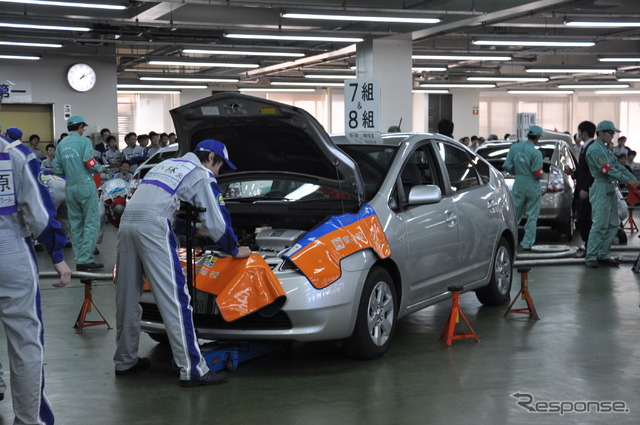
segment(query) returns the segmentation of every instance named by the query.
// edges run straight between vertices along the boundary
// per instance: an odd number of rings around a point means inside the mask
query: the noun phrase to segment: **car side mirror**
[[[442,194],[440,188],[435,185],[418,185],[411,188],[408,198],[408,205],[412,206],[417,205],[421,205],[432,204],[440,202],[442,198]]]

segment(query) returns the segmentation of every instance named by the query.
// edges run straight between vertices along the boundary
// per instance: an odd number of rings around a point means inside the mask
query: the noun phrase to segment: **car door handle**
[[[447,210],[445,213],[446,217],[445,222],[447,223],[448,227],[455,227],[457,223],[457,216],[454,211]]]

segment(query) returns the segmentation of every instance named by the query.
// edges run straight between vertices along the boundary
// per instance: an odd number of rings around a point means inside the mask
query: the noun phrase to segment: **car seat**
[[[404,168],[401,174],[401,179],[404,191],[405,196],[405,200],[409,201],[408,200],[409,193],[412,187],[418,185],[422,184],[421,172],[419,168],[415,164],[411,163],[407,163]]]

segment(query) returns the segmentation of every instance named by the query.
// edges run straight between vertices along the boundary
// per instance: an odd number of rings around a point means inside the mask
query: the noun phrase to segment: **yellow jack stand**
[[[518,273],[521,273],[521,288],[518,293],[509,306],[507,310],[504,314],[504,318],[509,313],[513,313],[526,314],[534,320],[540,320],[538,315],[533,301],[529,292],[528,283],[528,273],[532,268],[517,268]],[[527,307],[525,308],[512,309],[512,307],[519,297],[526,301]]]
[[[459,304],[459,295],[462,290],[462,287],[458,287],[452,286],[447,289],[452,293],[452,308],[447,322],[444,327],[440,337],[440,339],[445,339],[445,345],[450,346],[452,343],[453,339],[471,338],[471,337],[475,338],[478,343],[480,340],[461,310]],[[467,333],[463,332],[455,332],[455,325],[459,322],[460,316],[462,318],[471,332]]]
[[[104,324],[107,325],[108,329],[112,329],[106,320],[106,319],[92,299],[92,285],[93,281],[89,278],[82,278],[81,281],[85,287],[85,298],[79,314],[74,326],[77,334],[83,334],[83,327],[95,326]],[[92,304],[103,320],[100,321],[86,320],[86,314],[91,311]]]

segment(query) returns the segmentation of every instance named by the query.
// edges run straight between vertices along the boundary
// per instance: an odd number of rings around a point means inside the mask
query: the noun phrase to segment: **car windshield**
[[[363,179],[365,187],[365,199],[370,200],[378,191],[383,181],[386,176],[397,151],[396,147],[386,145],[368,144],[342,144],[338,146],[356,162]]]
[[[492,165],[500,171],[503,172],[503,165],[505,161],[511,145],[505,145],[503,146],[490,146],[477,150],[477,153],[485,159]],[[556,148],[556,145],[552,143],[546,143],[534,146],[542,153],[543,159],[543,169],[545,173],[549,173],[549,168],[553,154]]]

